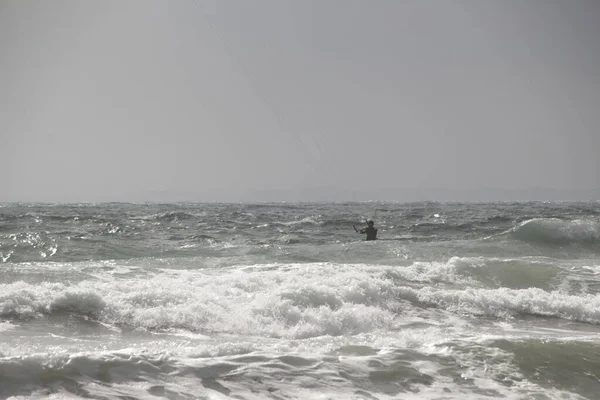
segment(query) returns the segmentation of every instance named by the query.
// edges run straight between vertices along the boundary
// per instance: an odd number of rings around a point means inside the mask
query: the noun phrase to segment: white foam
[[[475,284],[471,278],[464,276],[461,272],[467,269],[479,267],[484,265],[484,259],[476,257],[452,257],[446,262],[438,262],[434,261],[426,262],[417,261],[409,266],[403,267],[394,267],[389,269],[389,273],[406,280],[416,282],[425,282],[442,281],[452,283]]]
[[[299,264],[256,266],[254,270],[232,268],[206,274],[196,271],[165,270],[144,279],[139,278],[84,281],[73,284],[44,282],[35,284],[21,282],[0,285],[0,315],[17,315],[24,319],[57,312],[71,312],[94,316],[106,323],[151,329],[184,329],[197,332],[214,332],[283,337],[308,337],[318,335],[350,335],[380,329],[393,329],[399,304],[396,300],[392,280],[385,276],[385,269],[369,266],[318,264]]]
[[[160,331],[177,330],[203,334],[216,333],[291,339],[327,336],[349,336],[379,332],[396,332],[412,322],[434,324],[440,317],[449,322],[453,315],[480,315],[507,318],[522,314],[563,318],[583,322],[600,323],[600,296],[588,295],[574,296],[559,292],[549,292],[533,288],[520,290],[471,288],[465,289],[449,289],[437,283],[460,283],[459,288],[470,281],[456,272],[477,262],[471,259],[453,258],[446,263],[418,262],[406,267],[320,263],[306,264],[274,264],[234,267],[215,270],[157,270],[140,277],[119,275],[118,279],[91,280],[74,283],[24,283],[0,284],[0,316],[16,316],[20,318],[34,318],[54,313],[68,312],[92,317],[105,324]],[[435,284],[422,288],[409,287],[405,284],[430,282]],[[436,309],[450,311],[444,315],[434,314]]]
[[[4,332],[15,329],[15,325],[7,322],[4,322],[0,321],[0,332]]]
[[[354,335],[381,329],[396,330],[402,323],[396,318],[401,311],[406,318],[408,304],[403,304],[398,295],[397,282],[410,281],[461,281],[455,272],[462,259],[453,259],[446,263],[416,263],[408,267],[385,267],[381,266],[321,263],[305,264],[266,264],[205,271],[161,269],[138,276],[126,276],[130,269],[113,265],[108,273],[100,274],[105,279],[93,279],[72,284],[43,282],[36,284],[20,282],[0,285],[0,315],[32,318],[57,312],[68,312],[91,316],[105,323],[148,329],[181,329],[194,332],[218,332],[273,337],[304,338],[325,335]]]
[[[405,287],[400,289],[402,297],[425,304],[431,304],[455,312],[504,318],[512,317],[519,314],[524,314],[551,317],[557,317],[571,320],[599,324],[600,320],[600,295],[587,295],[575,296],[556,291],[549,292],[536,288],[532,288],[517,290],[505,288],[493,289],[480,289],[448,290],[429,287],[418,289]]]
[[[105,304],[100,295],[96,293],[93,287],[85,287],[86,285],[77,285],[71,287],[61,283],[45,283],[34,285],[23,282],[0,285],[0,316],[10,316],[14,315],[24,318],[32,318],[40,314],[49,314],[53,312],[75,312],[86,315],[96,315],[101,312]]]

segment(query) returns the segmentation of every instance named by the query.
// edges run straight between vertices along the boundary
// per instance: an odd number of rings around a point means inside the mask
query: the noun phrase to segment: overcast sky
[[[282,200],[464,200],[559,197],[586,198],[599,193],[600,103],[600,2],[595,0],[357,0],[164,1],[160,0],[60,1],[0,0],[0,201],[151,201],[174,200],[211,201]]]

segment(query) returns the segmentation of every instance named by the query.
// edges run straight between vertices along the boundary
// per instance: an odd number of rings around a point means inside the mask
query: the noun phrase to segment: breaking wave
[[[600,223],[592,220],[575,220],[569,221],[553,218],[537,218],[525,221],[521,223],[510,232],[511,236],[519,240],[530,243],[546,245],[556,245],[579,244],[586,245],[600,243]]]

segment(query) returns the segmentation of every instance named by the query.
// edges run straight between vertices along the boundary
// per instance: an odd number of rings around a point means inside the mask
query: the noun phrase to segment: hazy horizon
[[[506,189],[454,190],[435,188],[405,189],[378,189],[376,198],[368,190],[331,191],[318,188],[294,191],[260,191],[245,193],[241,195],[233,193],[224,193],[217,195],[208,195],[200,196],[196,193],[154,192],[147,195],[133,196],[127,199],[122,199],[117,196],[104,196],[71,198],[67,200],[57,199],[40,200],[36,199],[6,200],[0,201],[0,204],[20,203],[25,204],[52,204],[56,203],[73,204],[132,203],[213,203],[236,204],[279,203],[350,203],[357,202],[408,203],[428,202],[451,203],[487,203],[520,202],[600,202],[600,190],[574,191],[569,190],[537,189],[510,190]]]
[[[422,0],[362,2],[358,0],[306,1],[131,1],[84,2],[60,0],[51,3],[9,0],[0,2],[0,138],[0,202],[26,202],[189,201],[193,202],[346,201],[431,201],[600,200],[598,149],[600,145],[600,3],[589,0],[564,1]]]

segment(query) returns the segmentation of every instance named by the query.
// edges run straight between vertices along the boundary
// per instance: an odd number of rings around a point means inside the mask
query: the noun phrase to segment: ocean
[[[408,203],[366,202],[362,203],[190,204],[0,204],[0,398],[16,399],[383,399],[600,399],[600,202]],[[367,242],[352,226],[365,227],[365,219],[374,219],[379,240]]]

